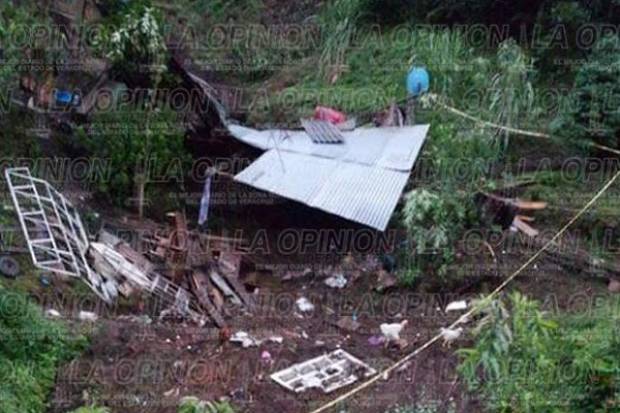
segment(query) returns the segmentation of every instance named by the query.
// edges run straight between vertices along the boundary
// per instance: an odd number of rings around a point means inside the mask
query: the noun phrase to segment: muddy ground
[[[351,280],[343,290],[335,290],[323,284],[323,275],[310,275],[286,281],[291,272],[254,275],[250,278],[257,307],[253,313],[229,318],[229,332],[246,331],[258,338],[283,337],[282,343],[267,341],[257,347],[243,348],[238,344],[229,342],[220,330],[207,326],[201,328],[184,322],[158,321],[154,311],[151,319],[137,318],[150,309],[130,302],[104,315],[92,328],[92,345],[84,355],[61,369],[52,403],[52,412],[63,412],[92,401],[111,407],[113,412],[176,412],[179,401],[183,396],[195,396],[204,400],[229,400],[239,411],[259,413],[266,412],[308,412],[354,386],[348,386],[327,396],[316,390],[295,395],[270,379],[270,374],[299,362],[342,348],[379,370],[396,361],[437,333],[440,327],[447,325],[456,318],[456,314],[447,315],[442,310],[450,300],[474,297],[489,291],[522,263],[531,252],[522,250],[504,251],[497,249],[497,264],[488,256],[461,257],[460,266],[471,264],[487,274],[460,281],[459,293],[446,293],[425,284],[411,290],[397,289],[381,293],[374,291],[380,266],[375,257],[344,258],[350,265],[330,268],[334,271],[342,271]],[[467,392],[456,374],[457,357],[454,349],[469,345],[471,338],[466,335],[450,348],[437,345],[424,352],[411,363],[350,399],[337,411],[360,412],[383,412],[395,406],[430,400],[439,401],[446,411],[452,406],[459,412],[480,412],[481,402]],[[608,294],[604,280],[589,279],[570,273],[544,257],[525,272],[511,287],[538,299],[551,311],[586,311],[594,299]],[[404,320],[410,321],[402,335],[408,344],[402,348],[369,345],[368,338],[378,333],[380,323]],[[360,328],[351,332],[336,325],[340,318],[356,315]],[[315,304],[314,312],[301,314],[294,301],[303,295]],[[271,361],[261,357],[266,350],[271,355]]]

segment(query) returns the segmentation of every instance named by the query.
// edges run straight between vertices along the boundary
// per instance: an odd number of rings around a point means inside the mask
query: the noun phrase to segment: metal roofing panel
[[[342,162],[334,160],[281,151],[279,155],[276,150],[269,150],[251,165],[235,177],[235,180],[272,193],[279,195],[380,230],[385,230],[410,174],[408,173]]]
[[[329,181],[325,183],[313,199],[310,205],[356,222],[359,222],[380,230],[385,230],[409,177],[409,173],[389,170],[353,164],[341,164]]]
[[[343,132],[344,144],[340,145],[323,145],[314,143],[305,131],[269,130],[259,131],[231,124],[230,129],[233,136],[253,146],[266,150],[276,148],[282,151],[306,154],[366,165],[375,165],[385,168],[404,171],[412,169],[429,129],[429,125],[420,125],[404,127],[372,128],[360,128],[347,132]]]
[[[324,158],[317,158],[310,156],[274,150],[270,150],[264,154],[256,161],[236,176],[235,180],[239,181],[263,190],[274,193],[309,205],[315,195],[338,167],[338,163]]]
[[[429,125],[420,125],[405,127],[375,128],[360,128],[343,134],[345,143],[337,145],[314,144],[309,136],[303,131],[268,130],[258,131],[243,127],[231,125],[230,130],[235,137],[251,145],[267,150],[261,157],[234,178],[238,181],[253,186],[380,230],[385,230],[425,140]]]

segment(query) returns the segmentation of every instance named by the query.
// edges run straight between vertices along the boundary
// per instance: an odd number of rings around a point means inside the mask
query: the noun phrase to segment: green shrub
[[[178,413],[235,413],[235,411],[231,405],[227,402],[218,402],[202,401],[197,398],[193,397],[188,397],[183,399],[181,405],[179,406]]]
[[[517,411],[558,412],[593,412],[616,411],[620,400],[620,336],[617,328],[620,317],[617,299],[584,315],[569,315],[553,320],[540,311],[538,304],[515,292],[506,303],[494,301],[485,312],[485,316],[473,332],[476,341],[474,347],[459,351],[462,360],[459,370],[472,390],[482,394],[490,411],[512,412]]]
[[[107,408],[101,407],[89,406],[91,407],[82,407],[75,410],[69,413],[110,413],[110,412]]]
[[[116,13],[109,17],[109,25],[105,25],[94,40],[93,44],[95,51],[112,60],[119,73],[130,79],[141,75],[146,72],[143,68],[148,67],[148,72],[152,73],[155,79],[165,71],[164,65],[167,54],[167,49],[165,44],[163,18],[157,9],[151,6],[149,1],[135,1],[126,6],[116,7]]]
[[[453,261],[455,254],[454,246],[466,222],[467,210],[460,197],[450,195],[446,193],[439,194],[422,189],[416,189],[405,195],[405,204],[403,212],[403,222],[407,230],[410,248],[407,252],[410,254],[409,261],[399,274],[402,282],[406,285],[412,285],[418,276],[434,274],[444,277],[448,275],[449,266]]]
[[[576,74],[574,86],[568,108],[560,114],[553,124],[556,134],[565,137],[571,138],[573,142],[581,146],[587,146],[593,141],[611,147],[620,148],[620,95],[620,56],[619,39],[616,35],[603,38],[595,46],[586,63],[580,67]]]
[[[40,309],[29,301],[27,297],[7,290],[0,286],[0,375],[2,382],[0,389],[0,411],[4,413],[44,413],[48,396],[54,385],[56,370],[60,364],[77,355],[85,346],[86,342],[83,337],[73,337],[62,324],[45,319],[42,315]]]
[[[81,130],[77,141],[89,156],[105,164],[105,174],[95,168],[91,177],[96,186],[95,190],[99,195],[107,197],[119,205],[126,205],[127,199],[133,196],[138,176],[143,176],[147,184],[151,181],[155,181],[159,184],[176,183],[183,180],[189,156],[184,146],[184,133],[178,125],[176,112],[168,110],[155,111],[125,110],[97,114],[88,130]],[[166,182],[158,182],[164,177]]]

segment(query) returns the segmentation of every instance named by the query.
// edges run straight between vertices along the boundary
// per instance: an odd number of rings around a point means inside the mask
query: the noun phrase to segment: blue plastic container
[[[55,94],[55,99],[57,104],[60,105],[69,105],[71,104],[73,100],[73,96],[71,92],[65,91],[56,91]]]
[[[419,67],[413,67],[410,71],[408,75],[406,80],[406,84],[407,90],[410,95],[414,97],[418,97],[424,93],[428,92],[430,85],[430,77],[428,72],[425,68]]]

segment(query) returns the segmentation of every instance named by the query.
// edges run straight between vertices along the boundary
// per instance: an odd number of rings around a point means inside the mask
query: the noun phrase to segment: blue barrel
[[[406,84],[407,90],[410,95],[414,97],[418,97],[429,90],[430,84],[430,77],[428,72],[425,68],[419,67],[413,67],[410,71],[407,77]]]

